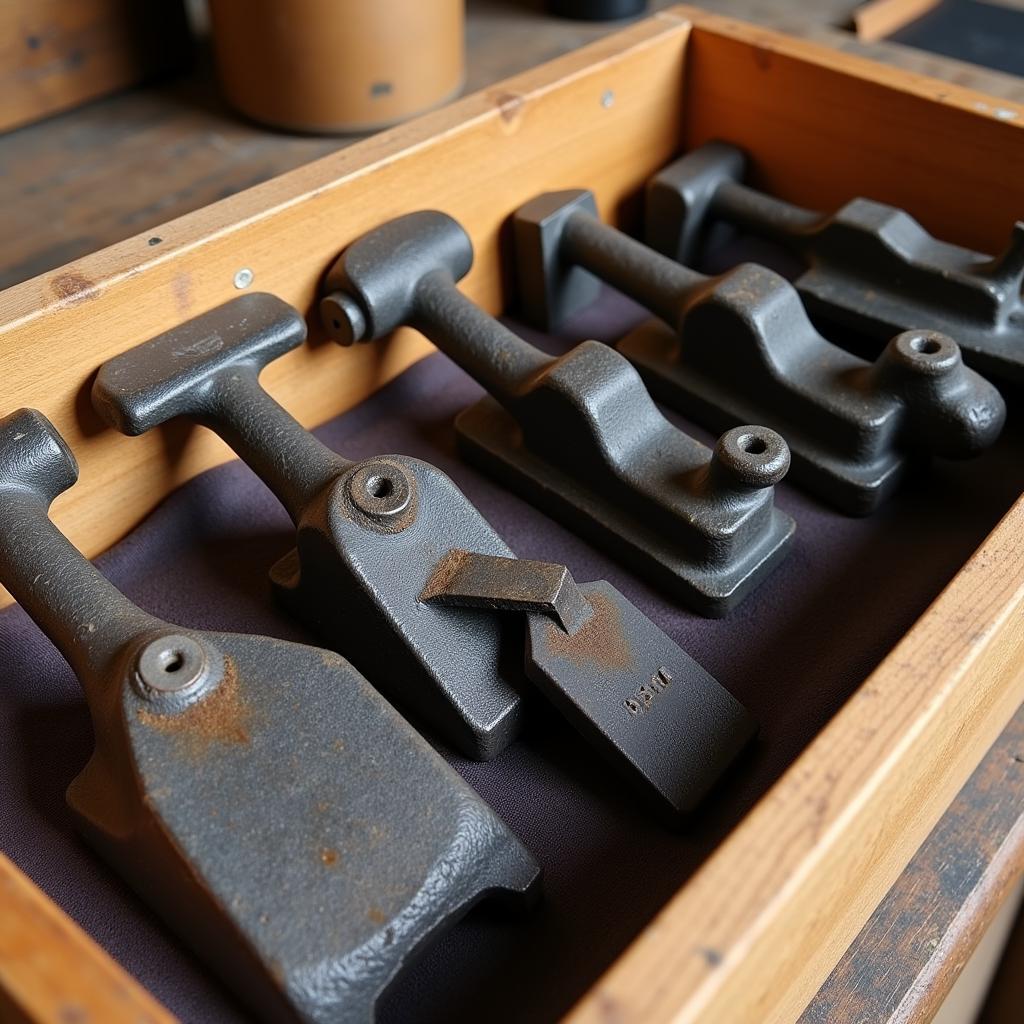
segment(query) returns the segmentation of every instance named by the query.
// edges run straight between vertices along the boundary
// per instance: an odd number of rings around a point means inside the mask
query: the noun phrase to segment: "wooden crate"
[[[257,287],[311,311],[320,278],[339,250],[361,232],[398,213],[428,206],[449,211],[472,233],[478,258],[464,289],[491,311],[504,304],[500,229],[511,209],[541,190],[588,186],[606,218],[634,224],[643,182],[679,150],[722,136],[747,148],[754,157],[757,184],[788,199],[827,210],[860,193],[907,208],[938,236],[989,252],[999,249],[1024,205],[1024,108],[690,8],[679,7],[420,119],[0,294],[0,371],[5,382],[5,407],[38,406],[68,438],[82,464],[82,482],[55,503],[56,521],[90,554],[99,552],[125,534],[173,487],[230,454],[210,432],[181,428],[130,439],[100,427],[87,402],[92,375],[102,361],[237,294],[235,274],[247,267]],[[920,620],[717,851],[574,1009],[573,1021],[707,1021],[737,1024],[795,1019],[1024,698],[1024,503],[1018,502]],[[348,408],[431,349],[423,337],[403,329],[386,345],[339,350],[314,332],[310,344],[272,364],[263,377],[270,391],[311,426]]]

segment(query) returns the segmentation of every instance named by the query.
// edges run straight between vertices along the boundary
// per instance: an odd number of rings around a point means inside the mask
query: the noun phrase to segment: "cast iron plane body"
[[[536,894],[540,872],[530,855],[480,798],[345,660],[333,653],[271,638],[179,629],[134,606],[69,544],[48,518],[49,503],[78,479],[76,461],[50,423],[33,410],[23,410],[0,420],[0,578],[72,665],[84,689],[94,725],[95,752],[68,790],[68,803],[88,840],[265,1021],[371,1022],[378,997],[418,949],[489,893],[521,901]]]
[[[186,416],[216,431],[266,482],[288,511],[297,529],[296,546],[270,573],[281,602],[351,660],[399,706],[417,715],[464,755],[481,761],[493,758],[519,734],[523,715],[520,689],[502,666],[503,629],[498,617],[420,603],[418,597],[438,562],[456,547],[504,557],[513,553],[445,473],[418,459],[388,454],[354,463],[328,449],[270,397],[257,380],[263,366],[305,340],[306,323],[294,308],[271,295],[255,293],[237,298],[103,364],[94,385],[94,403],[101,416],[124,433],[138,435],[174,417]]]
[[[467,457],[573,527],[598,541],[701,613],[721,616],[738,603],[780,560],[795,529],[791,518],[773,507],[773,486],[789,468],[788,448],[775,432],[754,426],[740,426],[721,437],[714,453],[669,422],[656,407],[636,370],[621,354],[598,342],[586,341],[559,358],[548,356],[483,311],[455,287],[473,264],[472,242],[462,227],[444,212],[420,211],[381,225],[349,246],[328,274],[320,314],[329,333],[343,344],[380,338],[402,323],[418,328],[491,393],[455,420],[460,447]]]
[[[741,149],[723,142],[711,142],[691,152],[656,175],[648,185],[646,241],[659,251],[687,264],[698,252],[709,228],[719,220],[779,242],[803,260],[807,268],[794,282],[811,314],[883,341],[898,331],[928,329],[950,334],[959,344],[966,362],[987,376],[1004,381],[1024,382],[1024,222],[1015,223],[1007,250],[995,258],[933,238],[904,210],[864,198],[853,199],[831,216],[799,207],[744,185],[747,160]]]
[[[869,363],[828,342],[814,329],[794,288],[783,277],[761,266],[746,263],[719,277],[701,275],[599,221],[591,193],[576,190],[541,195],[513,215],[519,280],[526,315],[539,324],[552,327],[595,299],[601,279],[649,308],[659,318],[641,325],[617,344],[658,397],[711,429],[722,430],[742,423],[759,422],[783,435],[793,455],[792,479],[842,510],[853,515],[869,514],[893,491],[912,458],[933,454],[953,458],[973,455],[996,440],[1005,418],[1005,404],[994,387],[963,364],[956,343],[934,331],[908,331],[893,339],[875,363]]]
[[[599,608],[575,584],[565,567],[518,560],[446,475],[428,463],[392,454],[353,464],[341,459],[306,431],[258,385],[262,366],[305,339],[305,323],[297,311],[274,296],[256,293],[236,299],[111,360],[99,370],[93,399],[102,416],[126,433],[137,434],[182,414],[214,428],[271,486],[298,525],[297,550],[273,568],[272,577],[281,595],[399,701],[431,722],[469,757],[490,758],[515,736],[522,714],[522,689],[533,679],[598,751],[634,781],[661,811],[690,811],[755,731],[749,715],[735,699],[615,590],[597,583]],[[632,730],[620,731],[636,695],[664,667],[678,683]],[[594,627],[603,608],[617,655],[598,662],[578,648],[580,632]],[[525,614],[530,638],[553,627],[556,640],[528,645],[505,611]],[[674,735],[670,753],[660,745],[662,729]]]

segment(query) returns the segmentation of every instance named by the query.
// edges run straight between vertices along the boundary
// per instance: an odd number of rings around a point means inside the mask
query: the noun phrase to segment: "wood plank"
[[[1024,698],[1024,547],[1018,542],[1024,525],[1024,500],[1018,502],[929,610],[684,889],[668,905],[572,1012],[572,1022],[728,1021],[732,1024],[769,1024],[795,1021]]]
[[[753,154],[752,182],[783,198],[828,212],[859,194],[907,209],[938,237],[992,253],[1006,247],[1014,221],[1024,214],[1024,105],[1002,101],[947,83],[868,62],[852,55],[823,50],[804,42],[705,16],[694,31],[688,53],[686,142],[690,147],[718,137],[745,147]]]
[[[426,205],[448,211],[468,227],[477,248],[476,264],[464,287],[471,296],[493,311],[503,303],[497,236],[508,211],[540,190],[585,184],[594,189],[604,210],[612,210],[679,147],[682,66],[688,23],[676,16],[648,20],[559,60],[121,244],[0,293],[0,364],[7,408],[33,404],[47,414],[72,445],[82,465],[82,481],[55,504],[55,519],[87,554],[96,554],[128,531],[171,489],[201,470],[230,457],[227,449],[206,430],[171,429],[131,440],[101,427],[87,400],[91,377],[100,362],[238,294],[232,280],[243,266],[254,272],[253,288],[267,290],[309,311],[321,276],[346,242],[384,219]],[[419,335],[402,330],[390,343],[344,350],[328,344],[307,345],[274,363],[264,375],[269,390],[310,426],[342,412],[430,349]]]
[[[169,70],[186,60],[191,47],[183,0],[149,0],[144,5],[125,0],[8,0],[0,6],[0,131],[30,122]]]
[[[903,1024],[931,1020],[1024,870],[1024,711],[1021,707],[1013,718],[803,1013],[798,1024],[830,1024],[837,1021],[870,1021],[879,1024]]]
[[[105,1024],[174,1024],[176,1018],[154,1000],[149,993],[121,968],[1,853],[0,856],[0,1019],[13,1024],[24,1021],[33,1024],[64,1024],[98,1022]]]

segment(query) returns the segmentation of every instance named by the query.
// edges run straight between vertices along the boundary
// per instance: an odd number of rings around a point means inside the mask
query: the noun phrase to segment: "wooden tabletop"
[[[283,135],[235,117],[219,97],[209,55],[202,51],[194,69],[178,78],[101,100],[0,137],[0,225],[0,290],[348,145],[351,139]],[[801,1024],[837,1021],[906,1021],[930,1019],[1016,879],[1024,870],[1024,709],[1008,727],[805,1012]],[[799,0],[708,0],[706,8],[766,25],[1024,103],[1024,80],[886,43],[861,43],[848,28],[855,3],[850,0],[822,0],[812,5]],[[467,28],[469,92],[582,45],[621,24],[569,22],[546,18],[540,2],[469,0]],[[653,0],[651,10],[667,6],[673,0]]]

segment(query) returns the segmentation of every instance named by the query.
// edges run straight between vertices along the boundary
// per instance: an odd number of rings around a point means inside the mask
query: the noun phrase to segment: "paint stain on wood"
[[[66,272],[55,275],[51,280],[50,286],[53,293],[59,301],[69,304],[75,304],[95,298],[101,293],[101,288],[94,282],[80,273],[72,272]]]
[[[507,124],[513,124],[520,119],[525,106],[525,97],[519,93],[501,92],[494,97],[494,102],[503,121]]]
[[[181,315],[186,315],[190,312],[192,304],[192,282],[191,275],[187,272],[182,272],[175,274],[171,285],[176,311]]]

